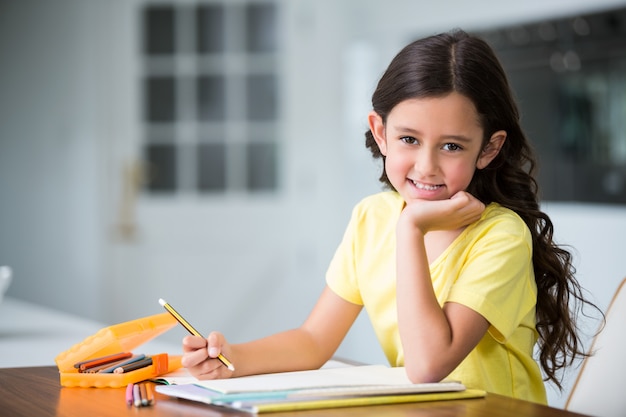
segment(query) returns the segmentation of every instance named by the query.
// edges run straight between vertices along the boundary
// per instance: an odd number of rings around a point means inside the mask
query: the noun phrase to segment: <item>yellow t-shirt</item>
[[[482,315],[491,324],[488,332],[464,360],[447,378],[461,381],[469,387],[541,403],[547,403],[545,389],[539,367],[533,356],[533,349],[538,336],[535,327],[536,286],[532,262],[532,244],[530,232],[521,218],[512,211],[494,203],[488,206],[478,221],[468,226],[430,266],[433,287],[439,303],[454,302],[465,305]],[[392,366],[404,366],[404,357],[397,322],[396,292],[395,231],[398,218],[404,206],[404,202],[397,192],[384,192],[367,197],[355,207],[344,237],[331,262],[326,275],[327,284],[334,292],[349,302],[365,306],[375,332],[386,356]]]

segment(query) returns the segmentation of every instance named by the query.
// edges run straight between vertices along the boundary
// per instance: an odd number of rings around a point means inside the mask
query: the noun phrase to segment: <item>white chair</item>
[[[623,381],[626,376],[626,279],[624,279],[619,286],[607,310],[605,328],[594,338],[591,348],[592,356],[585,358],[577,378],[565,405],[566,410],[602,417],[626,417],[626,386]]]

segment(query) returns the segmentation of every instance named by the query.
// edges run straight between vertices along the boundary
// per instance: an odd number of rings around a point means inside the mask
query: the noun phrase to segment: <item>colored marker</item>
[[[127,386],[126,391],[126,401],[128,406],[132,406],[134,401],[133,391],[134,387],[134,385],[133,383],[129,383]]]
[[[142,354],[140,354],[132,357],[126,360],[116,363],[111,366],[103,368],[98,371],[100,373],[114,373],[116,369],[144,359],[146,355]]]
[[[76,363],[74,367],[79,369],[79,371],[83,371],[99,366],[125,359],[130,358],[133,354],[130,352],[123,352],[114,354],[88,360]]]
[[[142,382],[142,383],[139,384],[140,386],[141,404],[144,406],[148,405],[148,401],[146,389],[146,384]]]
[[[151,383],[145,383],[146,387],[147,401],[147,405],[151,405],[154,404],[155,400],[155,398],[153,386]]]
[[[112,373],[119,374],[132,371],[152,365],[153,362],[151,357],[146,357],[142,359],[129,364],[117,367]]]
[[[141,400],[140,389],[138,384],[136,384],[133,386],[133,390],[134,406],[136,407],[140,407],[141,405]]]

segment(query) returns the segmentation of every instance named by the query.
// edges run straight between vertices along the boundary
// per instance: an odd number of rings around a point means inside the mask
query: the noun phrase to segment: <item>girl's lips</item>
[[[412,180],[410,180],[417,189],[429,191],[434,191],[442,187],[444,185],[435,185],[427,184],[419,182]]]

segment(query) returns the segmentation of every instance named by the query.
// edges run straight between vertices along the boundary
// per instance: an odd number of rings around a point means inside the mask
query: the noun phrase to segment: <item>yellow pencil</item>
[[[193,335],[203,337],[194,327],[190,324],[170,305],[166,301],[161,298],[159,302],[179,323],[185,327],[187,331]],[[217,357],[229,370],[234,371],[235,369],[233,364],[226,358],[221,354]]]

